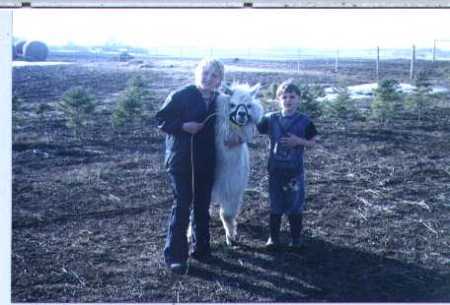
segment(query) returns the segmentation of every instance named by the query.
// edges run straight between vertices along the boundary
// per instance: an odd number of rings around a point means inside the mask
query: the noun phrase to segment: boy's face
[[[296,112],[298,108],[300,101],[299,96],[294,92],[286,92],[286,91],[281,94],[280,94],[278,98],[282,109],[282,112],[288,114],[292,114]]]

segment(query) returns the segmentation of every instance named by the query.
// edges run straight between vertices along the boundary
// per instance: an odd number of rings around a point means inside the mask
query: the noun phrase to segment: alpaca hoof
[[[232,237],[230,236],[226,236],[226,242],[227,246],[231,247],[235,247],[239,245],[240,244],[237,236]]]
[[[227,236],[226,238],[226,242],[227,246],[232,247],[237,245],[237,241],[236,240],[232,238]]]

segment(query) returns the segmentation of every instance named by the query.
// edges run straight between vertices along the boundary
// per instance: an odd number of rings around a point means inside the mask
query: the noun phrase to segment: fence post
[[[433,49],[432,58],[432,62],[434,65],[436,58],[436,45],[437,43],[435,39],[434,42]]]
[[[381,47],[377,46],[377,51],[376,68],[376,78],[377,82],[379,82],[380,66],[380,48]]]
[[[336,74],[338,72],[339,60],[339,49],[336,50],[335,66],[334,70]]]
[[[414,73],[415,57],[416,57],[415,50],[415,45],[413,45],[412,48],[411,62],[410,67],[410,77],[409,77],[411,81],[414,77]]]
[[[297,73],[300,73],[300,49],[297,49]]]

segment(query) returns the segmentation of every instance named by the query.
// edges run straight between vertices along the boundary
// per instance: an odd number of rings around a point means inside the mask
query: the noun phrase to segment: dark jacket
[[[216,98],[211,102],[208,110],[199,90],[192,84],[170,93],[165,102],[156,115],[159,128],[166,133],[165,164],[168,171],[174,173],[191,173],[191,134],[182,130],[183,123],[193,121],[201,123],[211,114],[215,112],[216,106]],[[215,165],[215,115],[207,120],[204,128],[193,137],[194,144],[193,145],[195,172],[206,172],[213,173]]]

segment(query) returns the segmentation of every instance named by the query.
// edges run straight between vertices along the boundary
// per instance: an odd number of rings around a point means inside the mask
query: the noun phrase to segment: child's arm
[[[161,108],[155,116],[158,122],[158,128],[164,132],[170,134],[175,134],[183,131],[191,134],[195,134],[203,128],[204,124],[196,122],[183,122],[181,119],[181,115],[182,109],[181,102],[178,95],[171,93],[167,98]]]
[[[175,134],[178,132],[182,131],[184,122],[180,119],[181,115],[180,114],[180,105],[173,93],[171,93],[166,99],[160,110],[157,112],[155,117],[158,123],[158,128],[167,133],[171,134]]]
[[[268,115],[264,115],[260,122],[256,125],[258,131],[262,134],[268,134],[269,130],[269,123],[270,119]]]

